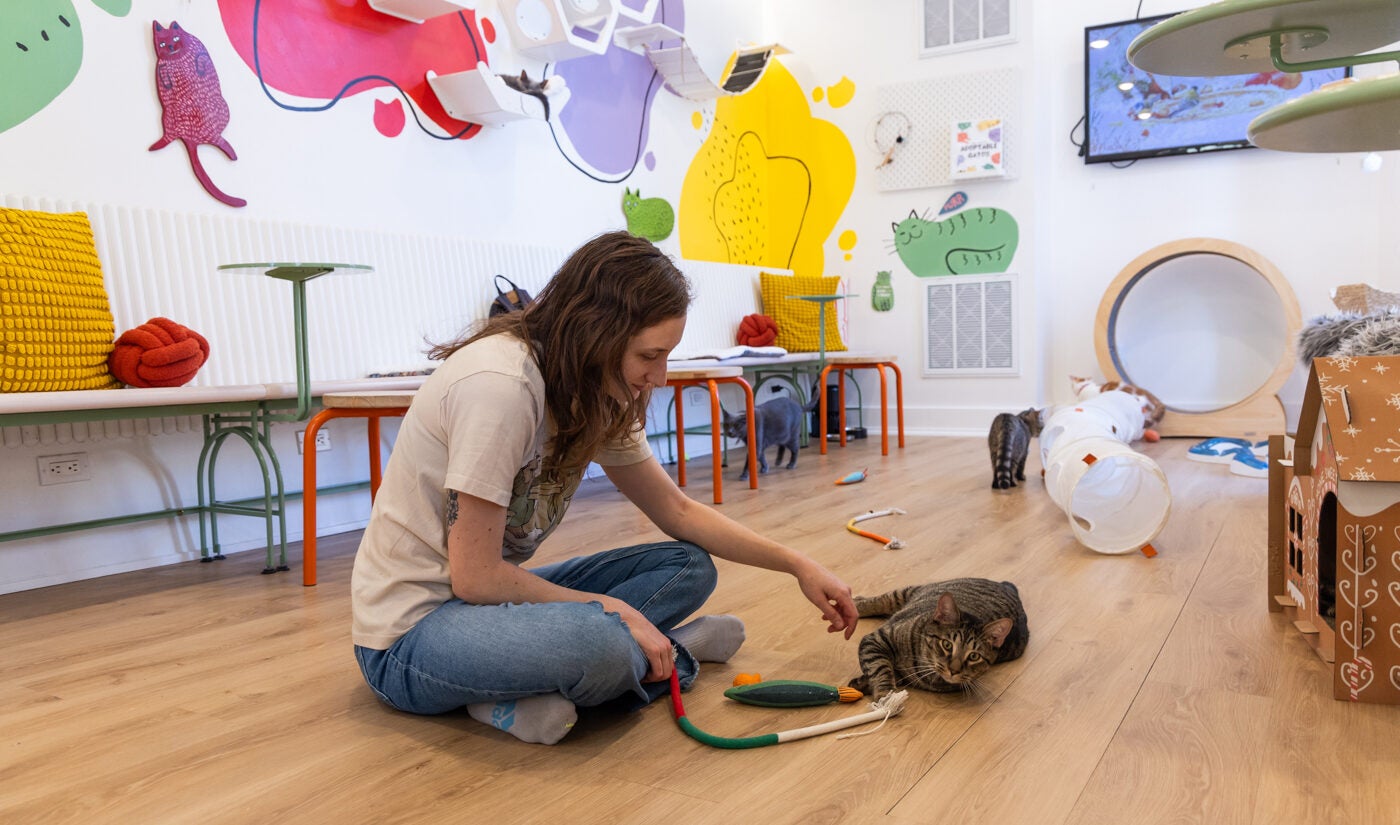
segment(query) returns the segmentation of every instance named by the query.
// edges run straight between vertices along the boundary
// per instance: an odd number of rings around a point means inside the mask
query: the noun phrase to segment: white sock
[[[746,638],[743,622],[737,617],[726,613],[700,617],[683,626],[670,631],[670,636],[689,651],[698,661],[721,663],[728,661],[740,648]]]
[[[558,693],[551,693],[514,700],[470,704],[466,706],[469,715],[478,721],[510,734],[525,742],[543,744],[554,744],[564,737],[574,725],[577,719],[576,706]]]

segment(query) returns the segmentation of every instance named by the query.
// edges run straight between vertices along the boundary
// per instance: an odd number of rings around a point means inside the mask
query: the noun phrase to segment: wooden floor
[[[907,711],[873,734],[841,741],[832,736],[747,751],[713,750],[683,735],[663,701],[631,715],[590,712],[557,747],[526,745],[457,713],[431,719],[400,714],[378,703],[359,677],[350,646],[348,580],[358,533],[323,540],[319,587],[302,588],[299,572],[262,577],[260,551],[0,597],[0,823],[571,823],[891,823],[1393,823],[1400,819],[1400,709],[1334,701],[1324,666],[1265,599],[1265,482],[1186,460],[1186,439],[1143,446],[1169,477],[1175,504],[1156,557],[1098,555],[1077,544],[1033,466],[1028,485],[994,493],[983,439],[916,438],[884,459],[874,438],[823,455],[803,449],[797,470],[774,470],[754,492],[727,475],[725,513],[813,555],[865,594],[959,575],[1011,579],[1025,599],[1032,637],[1024,658],[992,670],[977,697],[915,693]],[[735,704],[721,696],[737,672],[842,684],[856,672],[857,643],[829,635],[787,576],[721,563],[720,585],[707,609],[741,615],[749,641],[729,665],[707,665],[685,702],[692,721],[709,732],[733,736],[791,728],[851,715],[850,705],[782,711]],[[656,536],[606,481],[586,482],[564,524],[537,557],[540,562]],[[907,543],[891,551],[843,530],[848,517],[889,506],[909,511],[862,525]],[[708,459],[690,465],[691,494],[709,501]],[[835,487],[834,479],[868,466],[866,483]]]

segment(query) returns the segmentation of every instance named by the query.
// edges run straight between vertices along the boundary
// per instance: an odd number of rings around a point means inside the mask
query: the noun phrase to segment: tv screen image
[[[1217,77],[1179,77],[1149,73],[1133,66],[1125,56],[1132,39],[1156,23],[1174,15],[1170,14],[1085,27],[1085,163],[1128,160],[1250,147],[1247,136],[1247,124],[1264,111],[1348,76],[1349,68],[1321,69],[1298,74],[1274,71]]]

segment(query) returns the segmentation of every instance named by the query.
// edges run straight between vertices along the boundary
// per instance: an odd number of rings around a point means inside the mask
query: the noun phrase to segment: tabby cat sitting
[[[967,691],[993,664],[1018,659],[1025,651],[1029,637],[1028,620],[1015,584],[978,578],[960,578],[894,590],[876,598],[856,596],[855,603],[860,617],[888,616],[886,623],[863,638],[858,649],[861,675],[848,683],[876,701],[888,693],[908,686],[935,692]]]

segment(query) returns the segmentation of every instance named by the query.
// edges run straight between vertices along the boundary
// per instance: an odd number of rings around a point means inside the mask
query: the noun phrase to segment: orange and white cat
[[[1115,390],[1122,391],[1134,396],[1140,400],[1144,418],[1145,437],[1150,441],[1157,441],[1156,425],[1160,423],[1166,411],[1166,405],[1152,393],[1138,386],[1123,383],[1116,380],[1105,382],[1099,382],[1091,378],[1075,376],[1070,376],[1071,385],[1076,400],[1084,400],[1102,393]]]

